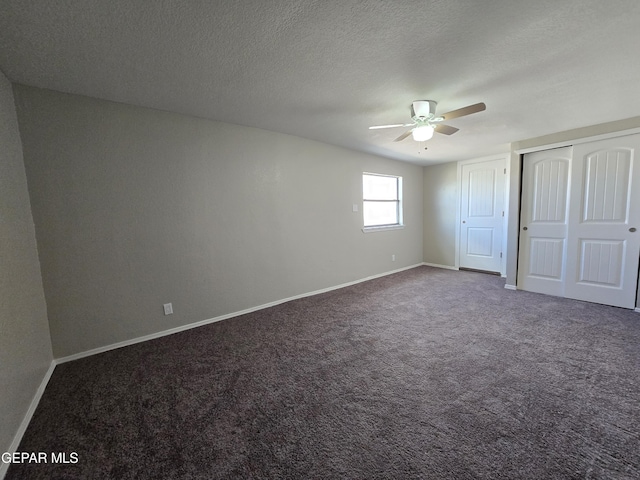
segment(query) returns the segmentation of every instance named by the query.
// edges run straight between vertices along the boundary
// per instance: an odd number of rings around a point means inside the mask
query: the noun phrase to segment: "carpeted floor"
[[[640,314],[627,310],[518,291],[506,291],[501,277],[421,267],[141,344],[58,365],[22,442],[20,451],[77,452],[77,464],[13,464],[6,479],[149,479],[153,478],[198,479],[260,478],[287,479],[640,479]]]

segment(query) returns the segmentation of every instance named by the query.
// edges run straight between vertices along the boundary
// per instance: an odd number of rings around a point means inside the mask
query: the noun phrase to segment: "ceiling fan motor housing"
[[[434,117],[437,104],[437,102],[429,100],[421,100],[413,102],[411,108],[412,118],[415,120],[426,120],[430,119]]]

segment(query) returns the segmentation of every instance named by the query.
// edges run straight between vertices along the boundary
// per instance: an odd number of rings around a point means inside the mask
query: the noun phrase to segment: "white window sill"
[[[397,230],[404,229],[404,225],[386,225],[384,226],[376,226],[366,227],[362,228],[362,232],[365,233],[369,233],[382,231]]]

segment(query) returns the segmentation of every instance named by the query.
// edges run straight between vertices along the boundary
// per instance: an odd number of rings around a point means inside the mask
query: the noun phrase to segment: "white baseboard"
[[[446,269],[451,270],[459,270],[457,267],[453,266],[430,263],[424,262],[421,264],[423,265],[438,268]]]
[[[417,264],[409,266],[367,277],[338,285],[301,294],[231,313],[169,329],[97,348],[63,357],[55,359],[56,364],[60,364],[112,350],[166,336],[206,325],[253,312],[298,299],[323,293],[353,285],[421,266],[423,264]]]
[[[506,284],[505,284],[504,288],[510,290],[517,290],[516,285]]]
[[[49,381],[57,364],[55,360],[52,360],[50,365],[41,382],[21,423],[7,452],[12,453],[17,452],[23,436],[30,422]],[[11,463],[5,463],[0,461],[0,480],[4,478]]]
[[[640,313],[640,307],[636,307],[634,310],[635,312]]]

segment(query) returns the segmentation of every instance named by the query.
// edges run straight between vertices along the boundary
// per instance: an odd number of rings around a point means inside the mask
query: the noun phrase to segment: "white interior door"
[[[462,165],[461,194],[459,267],[495,272],[502,272],[502,247],[504,214],[505,164],[505,159],[494,160]]]
[[[559,296],[564,296],[565,292],[569,199],[569,183],[572,157],[572,146],[526,154],[523,163],[523,170],[518,277],[518,288],[525,290]]]
[[[574,150],[571,179],[576,188],[576,194],[571,195],[569,219],[566,296],[572,298],[634,309],[640,252],[640,165],[637,155],[640,150],[640,134],[575,145]]]

